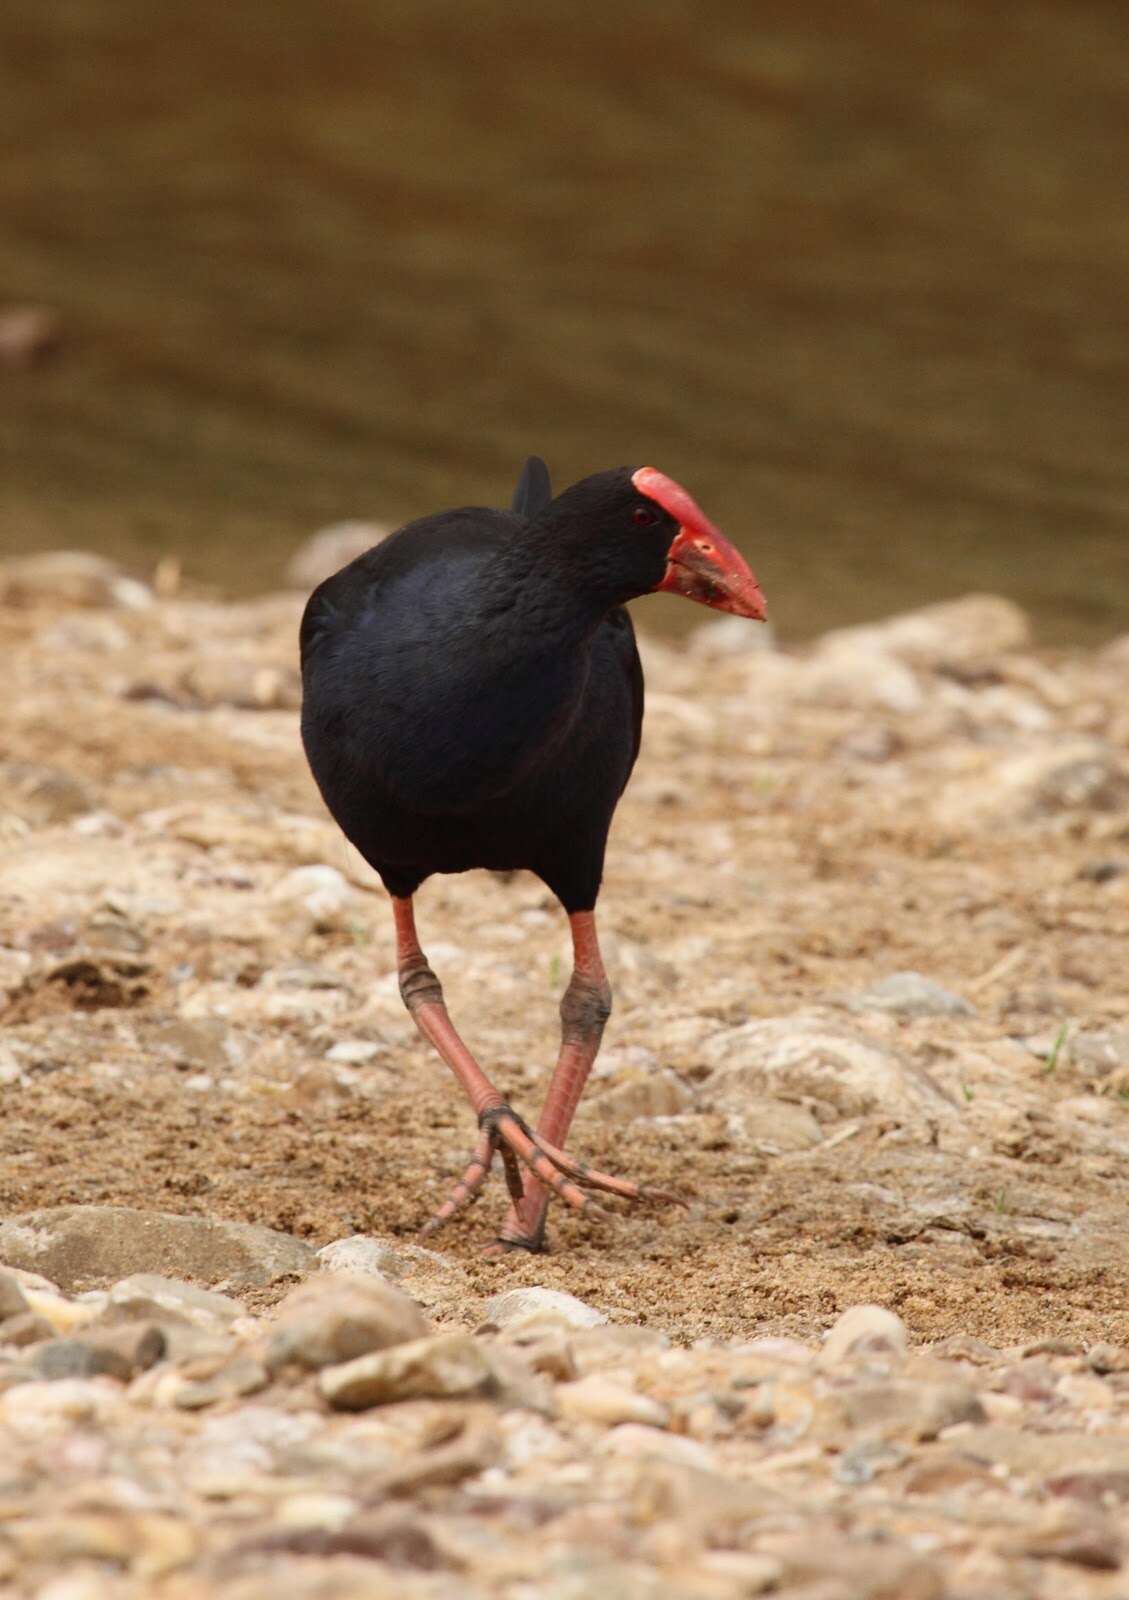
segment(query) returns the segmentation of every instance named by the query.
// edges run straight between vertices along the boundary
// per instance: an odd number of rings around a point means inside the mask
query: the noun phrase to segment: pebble
[[[326,932],[346,927],[352,918],[356,899],[354,890],[342,873],[333,867],[325,865],[307,865],[293,869],[277,883],[271,893],[272,900],[283,906],[301,910],[308,916],[313,927]]]
[[[469,1398],[496,1394],[499,1386],[496,1368],[483,1344],[468,1335],[452,1333],[407,1342],[321,1371],[318,1385],[325,1399],[336,1409],[358,1410],[395,1401],[429,1398]]]
[[[634,1422],[626,1422],[610,1428],[596,1446],[597,1452],[601,1454],[658,1460],[707,1472],[717,1471],[718,1465],[716,1452],[699,1441],[665,1431],[661,1427]]]
[[[362,1039],[346,1039],[337,1041],[326,1053],[326,1059],[332,1062],[350,1065],[363,1065],[373,1060],[381,1052],[381,1046],[373,1041]]]
[[[270,1381],[270,1374],[265,1366],[249,1355],[237,1355],[233,1359],[227,1360],[208,1376],[200,1378],[182,1378],[177,1374],[169,1374],[172,1381],[164,1392],[171,1404],[182,1410],[198,1410],[216,1403],[255,1394],[266,1388]]]
[[[975,1016],[975,1009],[967,1000],[919,972],[904,971],[891,974],[848,1001],[850,1009],[858,1011],[877,1010],[908,1018],[934,1016]]]
[[[912,1121],[953,1112],[949,1100],[924,1071],[863,1032],[808,1016],[756,1020],[717,1034],[702,1046],[702,1057],[716,1071],[707,1084],[710,1096],[725,1095],[727,1104],[734,1105],[742,1085],[752,1094],[778,1096],[783,1093],[805,1097],[846,1118],[875,1111]]]
[[[147,609],[153,602],[152,592],[147,586],[122,574],[112,561],[89,552],[61,550],[38,553],[10,559],[0,563],[0,603],[7,606],[52,603],[62,606],[116,607],[137,611]]]
[[[591,1328],[607,1324],[608,1319],[605,1313],[566,1292],[543,1287],[528,1287],[504,1291],[487,1301],[485,1311],[490,1321],[499,1327],[505,1327],[535,1319],[553,1319],[570,1328]]]
[[[600,1093],[586,1109],[586,1115],[628,1123],[636,1118],[675,1115],[691,1105],[694,1097],[692,1089],[670,1069],[660,1067],[637,1074]]]
[[[1071,1064],[1090,1077],[1103,1078],[1115,1071],[1129,1066],[1129,1028],[1112,1028],[1102,1030],[1082,1031],[1068,1035],[1066,1042],[1068,1057]]]
[[[326,1271],[362,1274],[370,1273],[382,1278],[401,1278],[405,1272],[407,1263],[391,1246],[372,1236],[357,1234],[332,1242],[316,1252],[321,1266]]]
[[[13,1274],[0,1269],[0,1323],[11,1317],[28,1313],[30,1308],[18,1281]]]
[[[185,1216],[111,1205],[59,1206],[11,1216],[0,1223],[0,1257],[5,1263],[44,1272],[66,1291],[139,1273],[155,1273],[172,1261],[187,1275],[240,1288],[264,1286],[291,1274],[306,1274],[317,1262],[313,1250],[290,1235],[253,1224],[199,1216]]]
[[[841,1314],[826,1336],[818,1357],[818,1365],[825,1369],[833,1368],[852,1358],[877,1356],[899,1358],[905,1355],[908,1347],[908,1334],[904,1322],[896,1314],[881,1306],[866,1304],[852,1307]]]
[[[604,1376],[593,1374],[573,1382],[560,1384],[555,1391],[556,1402],[562,1416],[569,1420],[587,1421],[606,1426],[635,1423],[661,1428],[667,1427],[670,1419],[669,1409],[660,1403]]]
[[[824,635],[821,643],[825,649],[845,643],[857,648],[878,649],[911,665],[936,671],[943,668],[981,666],[1002,653],[1021,649],[1031,641],[1031,625],[1027,616],[1016,603],[999,596],[974,594],[905,612],[877,623],[837,630]]]
[[[273,1371],[291,1361],[313,1370],[347,1362],[375,1351],[422,1338],[429,1332],[427,1320],[412,1299],[377,1275],[336,1273],[312,1278],[289,1293],[279,1306],[277,1320],[266,1354],[266,1363]]]
[[[158,1323],[168,1321],[184,1323],[206,1331],[226,1332],[243,1311],[239,1302],[225,1295],[177,1279],[167,1278],[155,1273],[137,1273],[120,1280],[110,1288],[104,1319],[108,1322],[150,1319]]]

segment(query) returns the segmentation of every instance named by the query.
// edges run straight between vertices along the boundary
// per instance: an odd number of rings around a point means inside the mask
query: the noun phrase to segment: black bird
[[[323,799],[345,834],[380,875],[393,901],[401,995],[420,1030],[456,1075],[479,1122],[479,1139],[471,1162],[450,1198],[422,1230],[429,1232],[460,1210],[480,1190],[496,1152],[502,1159],[512,1204],[496,1241],[502,1246],[542,1250],[549,1191],[583,1209],[585,1187],[629,1198],[674,1198],[598,1172],[566,1156],[562,1148],[610,1013],[611,997],[593,919],[610,823],[639,751],[644,695],[642,670],[625,601],[652,591],[670,591],[723,611],[763,621],[765,600],[750,569],[679,484],[652,468],[620,468],[588,476],[553,499],[545,462],[527,459],[509,511],[467,506],[411,522],[321,584],[307,603],[301,627],[303,743]],[[553,891],[570,917],[575,967],[561,1003],[562,1043],[540,1121],[531,1129],[487,1078],[455,1031],[416,935],[412,897],[429,875],[474,869],[529,869]]]

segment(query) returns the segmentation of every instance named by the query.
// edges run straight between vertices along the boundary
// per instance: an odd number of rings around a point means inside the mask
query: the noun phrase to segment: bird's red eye
[[[641,527],[652,526],[657,522],[657,513],[649,507],[638,505],[633,512],[633,520],[636,525]]]

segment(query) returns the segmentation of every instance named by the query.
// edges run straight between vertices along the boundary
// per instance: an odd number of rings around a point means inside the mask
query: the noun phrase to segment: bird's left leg
[[[613,998],[601,956],[593,911],[580,911],[569,914],[574,960],[572,976],[561,1001],[561,1048],[533,1139],[539,1149],[561,1170],[583,1184],[590,1176],[590,1168],[563,1155],[563,1146],[600,1045]],[[513,1202],[498,1235],[498,1244],[508,1248],[542,1249],[549,1196],[544,1185],[535,1179],[526,1184],[524,1197]],[[626,1180],[616,1180],[614,1187],[602,1182],[599,1187],[627,1198],[675,1198],[664,1193],[645,1190]]]
[[[480,1136],[469,1164],[452,1195],[422,1229],[428,1234],[464,1207],[483,1185],[496,1151],[501,1149],[508,1187],[514,1203],[525,1194],[519,1162],[534,1176],[525,1182],[531,1187],[534,1179],[578,1210],[589,1204],[575,1177],[588,1187],[633,1196],[638,1192],[634,1185],[577,1166],[528,1128],[482,1071],[456,1031],[448,1013],[440,984],[419,945],[411,898],[393,897],[400,989],[402,997],[418,1028],[456,1075],[478,1119]]]

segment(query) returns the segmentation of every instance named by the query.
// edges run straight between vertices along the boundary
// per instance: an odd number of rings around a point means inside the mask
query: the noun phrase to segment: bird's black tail
[[[552,496],[550,473],[545,461],[538,456],[532,455],[525,460],[511,501],[511,511],[527,518],[534,518],[550,503]]]

